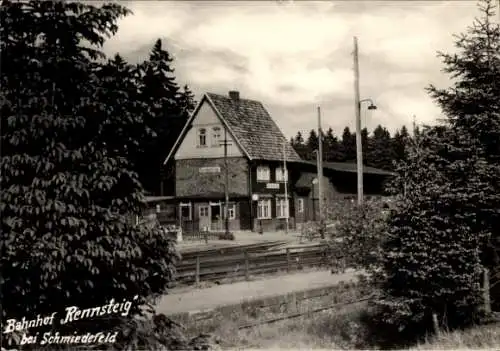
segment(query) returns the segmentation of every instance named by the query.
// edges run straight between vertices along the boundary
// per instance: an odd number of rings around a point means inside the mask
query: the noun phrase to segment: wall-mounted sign
[[[200,167],[199,169],[199,173],[220,173],[221,171],[220,167],[216,166],[214,167]]]
[[[253,194],[252,197],[253,202],[254,201],[258,201],[259,199],[259,198],[258,194]]]
[[[279,183],[267,183],[266,186],[267,189],[279,189],[280,187]]]

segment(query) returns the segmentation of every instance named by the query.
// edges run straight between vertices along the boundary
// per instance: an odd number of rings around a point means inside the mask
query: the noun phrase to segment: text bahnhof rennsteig
[[[33,335],[29,335],[25,332],[21,337],[21,344],[67,344],[90,343],[115,343],[118,332],[105,332],[78,334],[68,335],[60,335],[59,332],[45,332],[41,336],[37,333]],[[112,298],[108,304],[101,306],[84,309],[81,309],[76,306],[65,307],[66,315],[60,320],[60,324],[63,325],[80,320],[90,318],[101,317],[114,314],[128,315],[132,306],[132,301],[124,301],[120,303],[116,303]],[[18,331],[26,331],[32,328],[53,325],[57,311],[48,316],[43,317],[39,315],[34,319],[29,320],[24,317],[20,320],[14,319],[8,319],[3,333],[6,334]],[[133,300],[137,299],[136,295]]]

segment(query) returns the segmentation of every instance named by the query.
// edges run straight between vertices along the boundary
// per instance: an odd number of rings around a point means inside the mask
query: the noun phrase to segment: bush
[[[329,248],[333,265],[336,266],[336,261],[343,260],[345,265],[357,269],[362,269],[369,272],[380,268],[380,258],[381,244],[384,237],[385,225],[385,216],[383,210],[383,202],[379,200],[367,201],[360,206],[356,205],[351,205],[343,207],[344,211],[337,211],[334,216],[327,219],[327,233]]]
[[[218,239],[221,240],[235,240],[235,237],[233,233],[222,233],[218,235]]]

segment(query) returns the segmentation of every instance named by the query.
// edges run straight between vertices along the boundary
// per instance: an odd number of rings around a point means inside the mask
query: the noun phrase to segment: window
[[[276,181],[279,182],[283,182],[288,181],[288,170],[283,168],[284,167],[279,167],[277,168],[276,169]]]
[[[191,220],[191,204],[189,203],[181,203],[180,205],[181,219],[186,220]]]
[[[205,147],[206,145],[206,129],[204,128],[200,128],[198,131],[198,146],[201,147]]]
[[[209,215],[209,207],[207,206],[200,206],[199,209],[199,216],[202,217],[208,217]]]
[[[270,179],[270,171],[269,167],[265,166],[261,166],[257,167],[257,181],[269,181]]]
[[[257,212],[257,218],[262,219],[266,219],[271,218],[271,200],[269,199],[263,199],[265,200],[260,200],[258,201]]]
[[[213,127],[212,132],[212,145],[213,147],[217,147],[221,146],[221,128],[219,127]]]
[[[229,204],[228,207],[228,215],[229,219],[235,219],[236,217],[236,213],[235,204]]]
[[[300,198],[299,197],[297,205],[298,209],[297,209],[299,213],[303,213],[304,211],[304,199]]]
[[[276,199],[276,216],[279,218],[286,218],[289,216],[288,211],[288,199],[281,198],[277,198],[279,199]]]

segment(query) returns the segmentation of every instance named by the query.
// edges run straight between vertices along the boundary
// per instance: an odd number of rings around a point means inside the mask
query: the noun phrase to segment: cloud
[[[325,129],[331,126],[338,135],[346,125],[353,126],[354,114],[353,91],[353,36],[358,36],[362,96],[374,99],[380,108],[367,114],[366,122],[370,130],[380,123],[392,130],[404,124],[410,125],[414,113],[419,121],[429,123],[439,117],[439,111],[423,89],[430,83],[446,86],[449,80],[441,71],[441,61],[435,56],[438,50],[448,51],[453,49],[453,33],[463,32],[478,13],[475,2],[470,1],[361,1],[299,1],[223,2],[131,1],[127,5],[135,14],[120,21],[118,34],[105,45],[105,52],[119,52],[133,62],[145,59],[156,38],[162,38],[175,58],[175,68],[179,84],[188,83],[198,96],[205,91],[223,93],[235,89],[240,90],[243,97],[262,101],[285,133],[290,136],[300,130],[305,131],[315,127],[316,107],[321,104]]]

